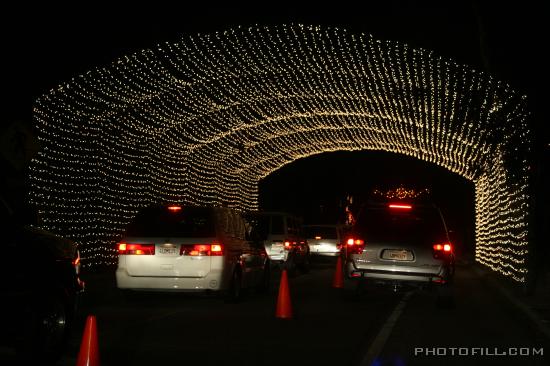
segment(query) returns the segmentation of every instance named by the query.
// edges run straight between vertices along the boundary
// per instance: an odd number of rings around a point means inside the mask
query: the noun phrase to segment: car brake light
[[[181,211],[182,207],[180,206],[168,206],[168,208],[167,206],[168,210],[173,211],[171,212],[176,212]]]
[[[412,207],[411,205],[401,204],[389,204],[389,208],[393,209],[397,209],[408,210],[412,209]]]
[[[80,274],[81,260],[80,255],[78,249],[75,254],[75,258],[73,259],[72,264],[75,270],[75,272],[78,276]]]
[[[437,251],[452,252],[452,245],[449,243],[446,243],[442,244],[434,244],[433,247],[434,251]]]
[[[155,255],[155,244],[140,244],[122,243],[118,243],[118,251],[120,255]]]
[[[347,250],[348,254],[362,254],[365,244],[364,240],[360,239],[352,238],[348,238],[346,242],[347,244]]]
[[[453,249],[451,243],[443,243],[439,244],[435,244],[433,245],[433,249],[434,253],[433,254],[434,258],[439,259],[443,254],[444,258],[446,254],[451,254]]]
[[[220,244],[194,244],[192,245],[182,245],[180,248],[180,255],[187,256],[219,256],[223,255],[223,246]]]
[[[289,251],[292,246],[298,244],[296,243],[298,242],[294,241],[285,240],[284,243],[284,249]]]

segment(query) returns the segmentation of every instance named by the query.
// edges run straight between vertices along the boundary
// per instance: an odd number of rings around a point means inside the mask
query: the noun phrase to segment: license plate
[[[383,258],[386,259],[396,260],[401,261],[405,261],[412,260],[412,255],[409,251],[405,250],[385,250],[383,254]]]
[[[282,244],[272,244],[271,248],[271,252],[274,253],[283,253],[284,249],[284,245]]]
[[[177,253],[177,248],[161,248],[163,247],[159,248],[159,254],[166,255],[176,255]]]

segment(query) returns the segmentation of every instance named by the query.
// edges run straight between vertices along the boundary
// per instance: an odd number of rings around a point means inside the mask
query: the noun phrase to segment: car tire
[[[364,279],[348,279],[344,278],[344,287],[341,292],[342,294],[342,298],[347,301],[359,301],[366,293],[366,284]]]
[[[28,337],[27,342],[18,346],[17,351],[21,359],[29,361],[39,361],[54,362],[59,359],[67,343],[70,328],[73,322],[73,311],[74,305],[63,296],[51,296],[41,301],[41,309],[34,309],[29,315],[26,326]]]
[[[455,307],[454,287],[449,283],[437,287],[436,292],[437,290],[436,301],[436,307],[443,309],[451,309]]]
[[[271,264],[268,260],[264,265],[264,269],[259,283],[257,287],[257,292],[263,294],[268,292],[270,288],[271,276]]]
[[[303,261],[300,266],[300,271],[304,274],[308,273],[310,270],[310,256],[309,252],[304,256]]]
[[[242,297],[242,277],[239,269],[235,269],[233,272],[230,285],[226,293],[225,300],[228,303],[236,303],[240,301]]]
[[[295,277],[296,275],[297,264],[296,263],[295,254],[293,253],[288,256],[286,261],[284,263],[282,268],[287,270],[287,273],[289,277]]]

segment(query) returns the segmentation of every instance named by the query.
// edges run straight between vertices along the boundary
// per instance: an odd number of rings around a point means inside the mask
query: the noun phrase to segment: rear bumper
[[[121,289],[144,290],[179,291],[186,292],[205,291],[209,290],[216,291],[224,290],[223,275],[223,271],[211,270],[205,277],[161,277],[139,276],[130,276],[124,267],[116,270],[116,277],[117,287]]]
[[[313,256],[323,256],[336,257],[340,255],[340,253],[339,251],[335,252],[320,252],[312,251],[309,253]]]
[[[401,282],[426,284],[427,283],[432,283],[443,284],[449,281],[450,274],[446,266],[443,265],[432,270],[418,270],[402,269],[396,266],[388,266],[388,268],[357,268],[350,261],[346,265],[346,277],[349,279],[369,279],[374,281],[372,282],[392,283]]]

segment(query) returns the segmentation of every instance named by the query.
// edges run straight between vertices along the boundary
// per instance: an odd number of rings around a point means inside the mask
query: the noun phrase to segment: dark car
[[[34,363],[55,360],[61,355],[75,316],[79,297],[84,288],[84,283],[79,279],[80,257],[76,243],[43,230],[11,222],[3,232],[2,255],[3,261],[0,271],[1,278],[0,293],[3,309],[1,317],[0,338],[2,346],[15,349],[18,358]],[[4,204],[2,216],[8,223],[10,219],[7,208]]]
[[[432,204],[414,204],[399,202],[392,203],[371,203],[363,206],[357,216],[357,220],[345,241],[344,252],[346,277],[348,281],[356,281],[363,284],[368,283],[388,285],[395,289],[405,286],[416,286],[437,288],[441,302],[452,302],[451,284],[455,270],[454,248],[450,241],[444,219],[439,209]]]

